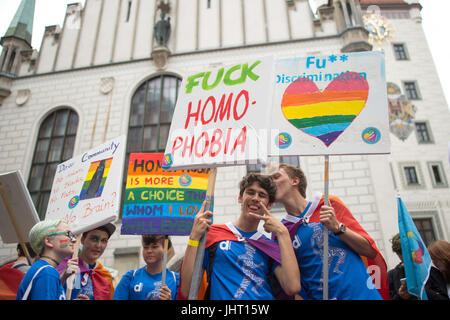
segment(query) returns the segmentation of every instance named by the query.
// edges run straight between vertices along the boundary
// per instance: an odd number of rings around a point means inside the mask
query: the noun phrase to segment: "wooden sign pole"
[[[166,236],[165,234],[164,242],[163,257],[162,278],[162,286],[164,286],[165,285],[166,275],[167,262],[168,248],[168,243],[169,243],[167,234]]]
[[[67,289],[66,292],[67,300],[71,300],[72,291],[75,278],[76,274],[73,274],[69,276],[66,281],[67,285]],[[77,237],[76,244],[75,242],[74,250],[72,258],[73,260],[74,258],[78,259],[78,255],[79,247],[81,240],[82,234],[80,233]]]
[[[197,299],[198,292],[200,285],[202,277],[202,269],[203,259],[206,241],[206,232],[202,237],[199,243],[198,249],[195,260],[191,283],[189,294],[189,300],[193,300]],[[205,211],[210,210],[213,204],[214,198],[214,194],[215,184],[217,172],[217,168],[213,168],[211,172],[209,177],[207,190],[206,193],[206,200]]]
[[[323,288],[323,300],[328,300],[328,279],[329,271],[328,260],[329,262],[328,251],[329,246],[328,239],[328,228],[324,226],[323,235],[323,266],[322,270]],[[329,193],[328,195],[329,189],[329,156],[327,155],[325,156],[324,179],[324,205],[329,206]]]

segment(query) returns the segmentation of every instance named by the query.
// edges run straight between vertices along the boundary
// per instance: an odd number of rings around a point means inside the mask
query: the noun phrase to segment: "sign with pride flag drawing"
[[[162,168],[167,160],[163,158],[164,154],[160,153],[134,153],[130,154],[126,189],[125,193],[122,220],[121,234],[147,234],[170,235],[189,235],[192,228],[194,218],[199,211],[206,196],[210,169],[179,170],[175,171],[166,171]]]
[[[123,166],[125,147],[125,136],[120,136],[67,161],[58,165],[53,183],[45,219],[62,219],[71,226],[72,231],[77,234],[116,220],[118,216],[121,191]]]
[[[185,76],[180,89],[169,134],[169,137],[165,153],[169,159],[167,169],[189,169],[243,164],[247,161],[265,161],[267,157],[267,138],[261,140],[262,136],[267,136],[270,113],[273,72],[273,59],[271,57],[262,59],[246,59],[224,67],[204,69],[189,73]]]
[[[345,53],[278,60],[275,64],[275,87],[273,95],[272,124],[269,153],[273,155],[328,155],[351,154],[381,154],[390,152],[388,111],[383,52],[364,52],[362,53]]]

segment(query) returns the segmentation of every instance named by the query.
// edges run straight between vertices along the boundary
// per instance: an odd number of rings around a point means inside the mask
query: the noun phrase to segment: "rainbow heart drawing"
[[[324,90],[320,91],[314,81],[307,78],[301,78],[291,83],[286,89],[283,95],[281,106],[283,114],[288,121],[298,129],[307,134],[319,139],[328,147],[341,135],[364,108],[368,97],[369,87],[367,80],[360,74],[356,72],[345,72],[330,82]]]

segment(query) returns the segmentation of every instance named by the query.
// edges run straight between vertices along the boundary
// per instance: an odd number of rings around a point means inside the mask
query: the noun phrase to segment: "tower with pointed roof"
[[[0,58],[0,106],[5,98],[10,95],[10,91],[12,79],[18,74],[21,61],[21,57],[25,52],[29,52],[32,48],[31,44],[35,7],[35,0],[22,0],[4,36],[0,39],[0,43],[3,48]]]

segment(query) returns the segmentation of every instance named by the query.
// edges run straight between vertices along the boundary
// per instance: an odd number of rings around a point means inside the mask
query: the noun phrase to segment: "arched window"
[[[178,94],[178,90],[181,83],[181,79],[177,77],[169,75],[163,75],[150,79],[145,82],[137,89],[132,98],[130,112],[127,146],[125,165],[125,172],[127,172],[129,157],[130,153],[151,152],[164,152],[168,138],[169,131],[175,105]],[[124,173],[124,186],[123,191],[125,188],[127,175]],[[126,192],[122,192],[123,197]]]
[[[45,118],[40,127],[33,157],[32,165],[28,182],[28,188],[39,216],[42,220],[45,218],[48,202],[57,165],[73,157],[74,146],[79,119],[77,113],[72,110],[66,108],[55,111]]]

